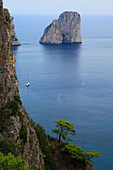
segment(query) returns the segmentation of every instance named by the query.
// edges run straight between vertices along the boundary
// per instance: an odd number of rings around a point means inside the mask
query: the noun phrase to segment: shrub
[[[102,155],[98,152],[96,152],[93,150],[84,152],[82,148],[76,145],[74,145],[69,143],[67,144],[62,148],[61,147],[61,151],[70,155],[70,157],[71,155],[74,161],[79,161],[77,162],[82,163],[82,165],[86,166],[88,164],[93,163],[91,159],[92,158],[100,157]]]
[[[24,122],[23,121],[24,117],[21,112],[18,112],[18,117],[19,115],[20,121]]]
[[[39,155],[44,158],[47,156],[42,153]]]
[[[23,155],[24,151],[24,143],[23,142],[19,145],[19,149],[21,153],[22,152]]]
[[[48,147],[48,151],[49,149],[53,154],[56,150],[56,149],[53,145],[49,145]]]
[[[30,123],[32,127],[36,130],[36,124],[30,117]]]
[[[27,126],[26,125],[22,125],[21,129],[20,130],[20,138],[24,140],[23,141],[25,144],[27,141]]]
[[[46,167],[47,170],[53,170],[51,169],[58,170],[56,167],[56,163],[51,150],[47,148],[45,148],[43,152],[45,156],[46,155],[46,157],[44,157],[44,159]]]
[[[46,141],[47,137],[46,139],[46,133],[44,128],[38,123],[36,127],[35,128],[36,133],[39,140],[40,146],[43,152],[44,148],[45,150],[46,145]]]
[[[22,105],[22,101],[20,100],[20,96],[19,95],[15,95],[14,98],[20,105]]]
[[[29,166],[25,164],[25,163],[24,159],[23,161],[22,158],[18,157],[15,157],[13,154],[9,153],[7,154],[9,155],[4,155],[1,151],[0,154],[0,169],[3,170],[7,169],[8,170],[14,170],[12,169],[21,170],[30,170]]]
[[[15,155],[16,154],[16,150],[17,146],[15,144],[12,140],[8,140],[2,139],[4,140],[0,140],[0,152],[2,152],[4,154],[8,154],[10,152]]]
[[[11,101],[9,101],[8,104],[8,109],[10,109],[12,114],[14,114],[18,112],[19,107],[18,106],[18,102],[15,100]]]

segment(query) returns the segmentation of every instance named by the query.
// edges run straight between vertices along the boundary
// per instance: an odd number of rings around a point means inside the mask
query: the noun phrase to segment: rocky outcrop
[[[41,157],[41,151],[37,137],[35,131],[33,127],[32,122],[21,103],[19,95],[18,86],[18,81],[16,76],[15,67],[14,65],[15,61],[14,53],[12,49],[11,27],[11,19],[9,11],[7,9],[3,9],[3,4],[2,0],[0,0],[0,139],[11,140],[18,146],[18,150],[17,154],[22,157],[25,156],[26,161],[31,167],[35,167],[37,169],[43,169],[44,164],[43,157]]]
[[[12,45],[15,46],[20,46],[21,45],[18,39],[16,34],[15,29],[14,22],[13,24],[14,17],[11,17],[11,31]]]
[[[80,43],[82,42],[81,37],[80,29],[81,25],[80,27],[81,19],[80,14],[76,12],[65,12],[60,15],[58,20],[54,20],[44,31],[44,33],[40,40],[40,43],[45,44],[53,44],[70,43]]]

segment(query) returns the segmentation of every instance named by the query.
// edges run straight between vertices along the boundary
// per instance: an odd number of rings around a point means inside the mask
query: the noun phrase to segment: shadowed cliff
[[[14,146],[15,151],[15,155],[18,155],[22,157],[24,156],[26,160],[26,162],[31,166],[29,167],[34,167],[37,169],[43,169],[44,164],[43,157],[40,156],[41,152],[39,145],[39,143],[34,129],[32,126],[31,120],[25,110],[20,99],[18,88],[18,81],[16,75],[14,63],[15,63],[15,58],[14,53],[12,49],[11,27],[11,22],[12,22],[9,11],[7,9],[3,10],[3,4],[2,0],[0,0],[0,141],[8,142],[10,139],[16,148],[16,150]],[[9,148],[10,150],[10,144],[9,146],[8,150]]]

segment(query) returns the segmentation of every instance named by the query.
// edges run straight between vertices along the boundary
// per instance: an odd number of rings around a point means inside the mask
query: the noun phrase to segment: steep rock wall
[[[11,19],[9,11],[7,9],[3,10],[3,4],[2,0],[0,0],[0,140],[4,139],[7,140],[12,140],[15,144],[19,146],[20,148],[18,155],[23,156],[25,156],[26,160],[26,162],[30,164],[31,167],[35,167],[34,166],[38,169],[43,169],[44,163],[43,158],[39,155],[41,155],[41,152],[38,139],[37,138],[34,128],[32,127],[31,120],[23,107],[19,97],[18,85],[18,81],[16,76],[15,67],[14,65],[15,61],[14,53],[12,49],[11,27]],[[25,133],[25,137],[23,133],[23,131]]]
[[[13,24],[14,17],[11,17],[11,31],[12,45],[15,46],[20,46],[21,45],[18,39],[16,34],[15,29],[14,22]]]

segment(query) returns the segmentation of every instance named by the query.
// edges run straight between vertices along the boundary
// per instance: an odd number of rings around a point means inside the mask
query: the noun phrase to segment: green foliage
[[[18,116],[19,116],[21,122],[23,122],[24,117],[21,112],[18,112]]]
[[[44,158],[47,156],[42,153],[39,155]]]
[[[71,155],[73,159],[74,158],[76,160],[81,161],[83,165],[87,165],[86,164],[92,163],[91,157],[92,158],[100,157],[102,155],[98,152],[96,152],[93,150],[84,152],[82,148],[76,145],[74,145],[69,143],[67,144],[62,148],[61,147],[61,151],[67,153]]]
[[[15,155],[16,154],[16,150],[17,146],[15,144],[12,140],[7,140],[3,139],[5,140],[0,140],[0,152],[2,152],[4,154],[8,154],[10,152]]]
[[[76,133],[75,129],[74,128],[73,123],[66,122],[65,120],[56,120],[55,123],[57,124],[55,129],[52,130],[52,132],[57,134],[59,137],[59,144],[61,140],[61,136],[63,140],[68,142],[69,141],[74,141],[72,139],[68,137],[68,134],[75,135]]]
[[[22,103],[20,99],[20,96],[19,95],[15,95],[14,98],[14,100],[8,102],[8,106],[9,112],[10,114],[14,114],[18,112],[19,107],[18,104],[22,105]]]
[[[69,144],[67,144],[62,148],[61,149],[62,152],[65,152],[70,154],[71,155],[73,156],[71,157],[78,159],[83,160],[85,155],[84,152],[80,146],[79,148],[79,146],[68,143]]]
[[[20,96],[19,95],[15,95],[14,98],[20,105],[22,105],[22,101],[20,100]]]
[[[44,148],[45,149],[47,137],[46,138],[46,133],[44,128],[38,123],[35,128],[36,133],[39,140],[40,146],[43,152]]]
[[[32,119],[30,119],[30,123],[32,127],[36,130],[37,129],[36,124]]]
[[[21,129],[20,130],[20,138],[24,140],[23,141],[25,144],[27,141],[27,126],[26,125],[22,125]]]
[[[53,145],[49,145],[48,147],[48,151],[49,149],[53,154],[56,150],[56,149]]]
[[[31,121],[33,126],[36,128],[35,129],[36,133],[39,140],[40,146],[43,153],[42,156],[43,156],[46,168],[46,170],[54,170],[52,169],[57,170],[59,170],[57,166],[56,168],[56,163],[54,157],[53,158],[53,153],[56,149],[55,147],[51,145],[49,147],[47,144],[48,141],[46,140],[48,140],[47,137],[45,130],[39,123],[35,126],[34,125],[34,123],[35,122]]]
[[[44,159],[45,165],[47,170],[58,170],[57,166],[56,168],[56,163],[52,152],[51,149],[46,147],[43,152],[45,156],[46,155],[46,157],[44,157]]]
[[[26,162],[19,157],[15,157],[13,154],[9,153],[7,154],[9,155],[4,155],[1,151],[0,154],[0,169],[3,170],[14,170],[12,169],[21,170],[30,170],[29,166],[24,163]]]
[[[9,101],[8,104],[8,109],[12,111],[11,112],[12,114],[16,114],[18,111],[19,107],[18,106],[18,102],[15,100],[11,101]]]
[[[93,158],[100,157],[101,155],[101,153],[100,152],[96,152],[93,150],[89,151],[89,150],[85,152],[85,159],[88,160],[92,159]]]
[[[19,94],[19,90],[17,86],[17,91]]]
[[[23,155],[24,151],[24,143],[22,142],[19,146],[19,151],[22,152]]]
[[[3,111],[0,107],[0,132],[3,128],[4,122],[5,121],[4,119],[3,112]]]

